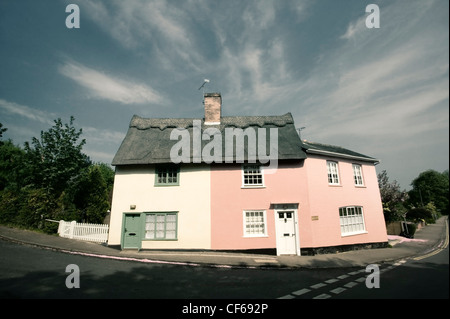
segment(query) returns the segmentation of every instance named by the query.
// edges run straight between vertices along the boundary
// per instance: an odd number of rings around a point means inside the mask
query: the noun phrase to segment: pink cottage
[[[280,116],[221,117],[221,96],[217,93],[208,93],[204,95],[205,118],[193,119],[146,119],[134,116],[131,121],[128,132],[112,163],[116,168],[108,245],[128,249],[233,250],[271,252],[280,255],[302,255],[353,249],[360,247],[384,247],[387,243],[387,236],[375,167],[379,160],[340,147],[301,141],[297,133],[290,113]]]

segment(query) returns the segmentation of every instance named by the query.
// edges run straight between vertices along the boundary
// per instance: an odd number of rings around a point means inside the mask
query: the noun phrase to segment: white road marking
[[[351,281],[353,282],[350,282],[344,285],[344,287],[351,288],[357,285],[358,283]]]
[[[366,277],[361,277],[357,279],[354,281],[361,282],[362,282],[366,280]]]
[[[339,287],[337,288],[329,291],[335,294],[338,294],[348,289],[341,287]]]
[[[328,284],[334,283],[340,280],[334,278],[332,279],[331,279],[324,281]]]
[[[293,299],[296,297],[290,294],[288,295],[287,295],[277,298],[278,299]]]
[[[338,276],[310,286],[309,288],[305,288],[295,291],[288,295],[278,298],[279,299],[293,299],[297,296],[303,295],[312,291],[311,289],[318,289],[337,282],[355,275],[366,272],[365,268],[357,271],[353,271],[343,275]],[[366,281],[366,276],[365,276],[354,279],[354,280],[344,284],[340,287],[335,288],[329,291],[330,293],[339,294],[361,283]],[[381,270],[383,272],[388,271],[407,262],[404,258],[403,260],[398,261],[394,264],[387,267]],[[327,299],[333,296],[329,294],[323,293],[312,298],[315,299]]]
[[[305,288],[303,289],[292,292],[292,294],[299,296],[300,295],[307,293],[311,291],[310,289]]]
[[[314,299],[327,299],[331,297],[331,295],[326,294],[323,294],[319,295],[313,298]]]
[[[316,289],[326,286],[327,285],[323,283],[320,283],[310,286],[311,288]]]

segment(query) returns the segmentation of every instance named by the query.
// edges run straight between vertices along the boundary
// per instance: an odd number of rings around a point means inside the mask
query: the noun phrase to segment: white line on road
[[[351,281],[353,282],[350,282],[344,285],[344,287],[349,288],[351,288],[357,285],[359,283],[355,282]]]
[[[337,288],[329,291],[335,294],[338,294],[348,289],[341,287],[339,287]]]
[[[320,283],[310,286],[311,288],[316,289],[326,286],[328,284],[321,283]]]
[[[340,280],[339,279],[333,278],[334,279],[330,279],[325,281],[327,284],[331,284],[336,282]]]
[[[366,277],[361,277],[359,278],[354,280],[360,283],[361,282],[365,281],[366,279]]]
[[[277,298],[278,299],[293,299],[296,297],[290,294],[288,295],[287,295]]]
[[[313,298],[314,299],[327,299],[331,297],[331,295],[326,294],[323,294],[319,295]]]
[[[292,292],[292,294],[299,296],[303,294],[307,293],[311,291],[310,289],[305,288],[303,289]]]

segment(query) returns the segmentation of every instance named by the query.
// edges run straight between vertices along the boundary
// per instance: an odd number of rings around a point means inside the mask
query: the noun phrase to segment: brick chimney
[[[222,102],[221,95],[220,93],[205,93],[204,96],[205,118],[205,124],[208,125],[213,125],[220,124],[221,112],[221,106]]]

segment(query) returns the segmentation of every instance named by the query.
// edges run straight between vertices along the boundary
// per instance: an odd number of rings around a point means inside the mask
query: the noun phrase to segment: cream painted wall
[[[108,245],[120,245],[122,232],[123,212],[133,213],[178,211],[178,241],[158,241],[142,240],[142,249],[207,249],[211,248],[210,179],[210,169],[208,165],[190,165],[182,166],[180,170],[180,181],[179,186],[154,186],[155,180],[155,169],[154,165],[135,167],[117,167],[115,176]],[[137,206],[134,210],[130,209],[130,205]]]

